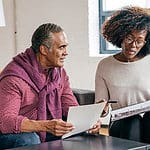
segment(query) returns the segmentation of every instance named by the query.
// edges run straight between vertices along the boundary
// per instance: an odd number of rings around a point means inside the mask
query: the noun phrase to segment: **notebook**
[[[150,100],[148,100],[146,101],[141,103],[130,105],[126,107],[121,108],[111,111],[111,121],[115,121],[126,118],[132,116],[146,112],[150,111]]]

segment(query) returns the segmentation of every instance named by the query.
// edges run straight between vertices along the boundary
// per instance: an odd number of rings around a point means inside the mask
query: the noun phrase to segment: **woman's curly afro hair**
[[[124,38],[133,31],[136,30],[147,30],[146,43],[142,48],[139,53],[139,55],[144,56],[150,53],[150,10],[148,9],[135,6],[128,6],[114,12],[107,20],[106,19],[102,26],[102,34],[104,38],[105,39],[109,42],[118,47],[121,48],[121,44]]]

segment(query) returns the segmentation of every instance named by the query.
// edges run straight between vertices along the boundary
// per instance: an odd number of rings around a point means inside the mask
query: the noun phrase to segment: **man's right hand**
[[[56,136],[61,136],[73,130],[74,128],[74,126],[70,123],[68,123],[64,121],[61,119],[51,119],[53,120],[48,120],[46,124],[46,132],[47,132],[51,133]]]
[[[56,136],[61,136],[73,130],[74,128],[74,126],[70,123],[68,123],[64,121],[61,119],[44,120],[30,120],[26,118],[22,121],[21,126],[21,132],[41,132],[43,131],[48,132]]]

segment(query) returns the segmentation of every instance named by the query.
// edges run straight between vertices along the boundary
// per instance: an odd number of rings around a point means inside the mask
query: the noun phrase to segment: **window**
[[[99,25],[101,30],[101,26],[105,19],[111,15],[114,11],[122,7],[131,5],[133,6],[137,6],[150,8],[150,1],[148,0],[123,0],[125,1],[117,0],[99,0]],[[111,44],[104,40],[102,36],[100,34],[100,41],[99,39],[100,43],[100,49],[99,53],[102,54],[112,54],[120,51],[119,48],[115,47]]]

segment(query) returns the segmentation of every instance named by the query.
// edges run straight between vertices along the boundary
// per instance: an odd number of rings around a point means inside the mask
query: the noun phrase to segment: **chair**
[[[73,94],[74,94],[77,100],[80,105],[91,104],[93,104],[95,100],[95,92],[92,90],[77,89],[71,89],[73,90]]]

